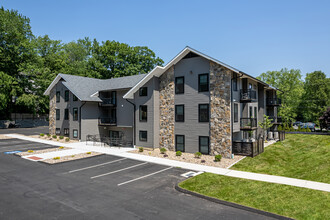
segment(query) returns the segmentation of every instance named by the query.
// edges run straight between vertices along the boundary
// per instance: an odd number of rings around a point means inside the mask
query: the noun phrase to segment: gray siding
[[[175,65],[174,70],[174,77],[184,76],[184,94],[175,94],[175,105],[184,104],[185,118],[184,122],[175,122],[175,135],[185,135],[185,151],[188,152],[194,153],[199,151],[199,136],[209,136],[209,122],[198,122],[198,108],[199,104],[209,104],[210,100],[209,96],[210,96],[209,92],[198,93],[198,74],[208,73],[209,75],[210,67],[209,61],[201,57],[195,57],[193,58],[183,59]]]
[[[98,103],[96,102],[87,102],[82,105],[81,110],[81,140],[84,141],[86,140],[86,136],[89,135],[96,135],[101,134],[103,127],[99,127],[98,124],[99,110]]]
[[[117,99],[117,107],[116,111],[117,119],[117,126],[120,127],[132,127],[133,125],[133,115],[134,109],[133,105],[128,102],[124,99],[123,100],[124,93],[125,95],[128,90],[118,90],[116,95]]]

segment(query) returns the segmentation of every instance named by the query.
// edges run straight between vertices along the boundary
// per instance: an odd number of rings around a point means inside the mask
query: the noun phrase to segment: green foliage
[[[87,152],[86,154],[90,155],[91,153],[92,152]]]
[[[40,133],[40,135],[42,138],[45,134],[44,133]]]
[[[51,137],[51,135],[49,134],[47,134],[47,137]]]
[[[278,127],[278,131],[283,131],[283,129],[282,125],[279,125]]]
[[[220,162],[222,158],[222,155],[218,154],[220,155],[215,155],[215,160],[216,162]]]
[[[60,146],[59,149],[64,149],[64,147],[62,146]]]
[[[144,150],[144,148],[143,147],[139,147],[139,152],[143,152]]]
[[[65,141],[68,142],[70,141],[70,138],[66,137],[68,138],[65,138]]]
[[[202,154],[201,152],[197,152],[194,154],[195,158],[201,158]]]
[[[29,153],[33,153],[35,151],[31,150],[26,151]]]
[[[182,152],[180,151],[176,151],[176,156],[181,156],[182,154]]]
[[[64,136],[59,136],[59,139],[64,139]]]
[[[164,148],[160,148],[161,155],[162,154],[166,154],[164,153],[168,150],[167,149],[163,147]]]
[[[57,135],[53,135],[52,138],[57,139]]]
[[[59,158],[61,157],[55,157],[52,159],[57,160],[61,159]]]
[[[265,115],[264,114],[263,120],[262,122],[258,122],[259,127],[265,130],[266,130],[272,127],[274,125],[271,123],[271,119],[269,119],[269,116]]]

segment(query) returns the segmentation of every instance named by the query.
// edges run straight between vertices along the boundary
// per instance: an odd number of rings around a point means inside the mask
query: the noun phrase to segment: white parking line
[[[92,179],[108,175],[122,171],[136,167],[143,165],[148,163],[149,162],[146,162],[142,163],[128,167],[118,170],[103,174],[91,177],[91,179]]]
[[[78,169],[69,171],[69,173],[72,173],[84,170],[93,168],[104,165],[113,163],[127,159],[128,158],[121,158],[123,159],[113,160],[115,161],[106,162],[104,163],[91,166]]]
[[[167,168],[166,168],[156,172],[143,176],[127,181],[119,184],[116,186],[119,186],[135,181],[151,176],[165,171],[173,168],[174,167],[169,167]]]

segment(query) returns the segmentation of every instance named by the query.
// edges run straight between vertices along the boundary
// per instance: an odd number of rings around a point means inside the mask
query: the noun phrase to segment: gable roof
[[[44,93],[44,95],[48,95],[53,87],[63,78],[63,85],[67,87],[80,101],[93,101],[100,102],[101,100],[95,94],[100,91],[108,90],[112,90],[125,89],[131,88],[139,82],[146,74],[135,75],[117,78],[105,79],[97,79],[79,76],[74,75],[62,74],[58,74],[56,77]]]
[[[263,84],[268,87],[269,85],[264,82],[253,77],[233,67],[222,62],[207,55],[192,48],[188,46],[187,45],[182,51],[163,67],[159,66],[156,67],[150,72],[140,81],[123,96],[123,98],[128,99],[133,99],[134,97],[134,93],[154,76],[158,77],[160,76],[172,66],[176,64],[188,54],[192,52],[193,53],[198,55],[206,59],[225,67],[228,69],[232,70],[233,72],[238,73],[242,75],[244,75],[244,77],[250,78],[259,82]]]

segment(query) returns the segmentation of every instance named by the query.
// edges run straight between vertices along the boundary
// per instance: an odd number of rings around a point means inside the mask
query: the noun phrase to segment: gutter
[[[128,103],[132,104],[134,108],[133,121],[133,144],[135,147],[136,143],[136,122],[135,124],[136,118],[136,107],[135,103],[132,102],[127,99],[125,99]]]
[[[82,114],[82,110],[81,112],[82,107],[86,104],[86,100],[79,108],[79,138],[81,141],[81,119],[82,117],[81,118]]]

